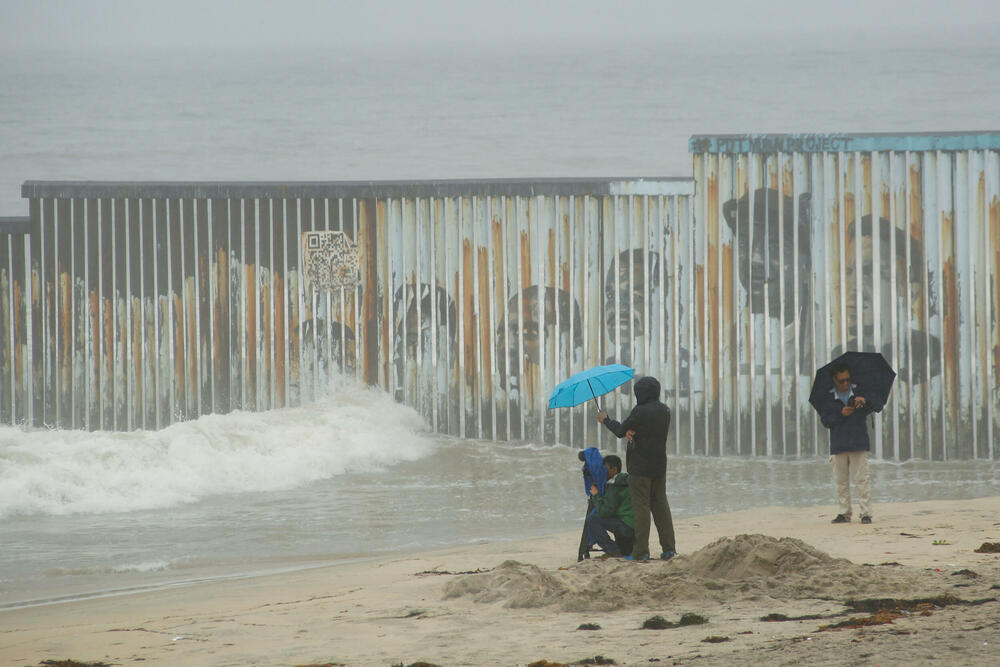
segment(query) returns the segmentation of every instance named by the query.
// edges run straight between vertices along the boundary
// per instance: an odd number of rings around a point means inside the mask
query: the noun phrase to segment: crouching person
[[[596,485],[591,486],[590,492],[596,512],[587,516],[586,523],[587,528],[607,557],[615,557],[630,553],[634,542],[634,516],[628,484],[628,472],[621,472],[622,462],[617,455],[607,455],[603,460],[608,479],[603,496],[599,495],[599,491]]]

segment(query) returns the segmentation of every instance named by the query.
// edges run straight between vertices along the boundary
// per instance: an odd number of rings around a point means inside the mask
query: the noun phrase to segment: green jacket
[[[616,517],[634,530],[634,515],[628,483],[628,472],[620,472],[612,479],[607,482],[604,496],[597,495],[593,497],[594,505],[599,516],[607,518]]]

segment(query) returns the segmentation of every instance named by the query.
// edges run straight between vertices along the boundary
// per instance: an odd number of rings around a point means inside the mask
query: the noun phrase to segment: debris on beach
[[[601,625],[594,623],[584,623],[578,626],[577,630],[586,630],[595,631],[601,629]]]
[[[847,600],[845,604],[851,612],[865,612],[873,614],[882,611],[909,611],[922,610],[933,607],[943,607],[955,604],[962,604],[967,602],[953,596],[945,594],[939,596],[913,599],[873,598],[854,600]]]
[[[40,666],[49,667],[111,667],[110,663],[98,662],[83,662],[71,659],[65,659],[61,660],[43,660],[40,664]]]
[[[705,624],[708,623],[708,619],[700,615],[693,613],[685,613],[677,623],[673,623],[668,621],[659,615],[654,616],[646,620],[642,625],[642,629],[673,629],[685,626]]]
[[[440,575],[465,575],[485,573],[491,571],[489,568],[477,568],[474,570],[462,571],[454,572],[446,570],[427,570],[418,572],[413,576]]]
[[[1000,542],[984,542],[981,546],[974,550],[975,553],[1000,553]]]
[[[843,621],[818,628],[819,632],[830,630],[851,629],[858,629],[869,626],[893,623],[893,621],[903,615],[902,612],[883,610],[866,617],[852,617]]]
[[[971,570],[967,569],[964,569],[953,572],[951,576],[962,576],[973,579],[979,578],[980,576],[979,574]]]
[[[782,622],[791,621],[820,620],[841,615],[827,615],[811,614],[792,617],[778,613],[772,613],[760,618],[761,621],[766,622]]]
[[[613,659],[598,655],[591,658],[586,658],[570,663],[564,663],[550,662],[544,659],[531,663],[526,667],[572,667],[578,665],[614,665],[618,664]]]
[[[676,625],[668,621],[663,616],[658,615],[651,617],[643,622],[642,629],[667,629],[677,627]]]
[[[897,618],[910,614],[931,615],[934,610],[953,605],[976,605],[997,601],[995,597],[977,600],[964,600],[947,594],[937,596],[913,599],[892,599],[888,598],[849,600],[845,603],[849,613],[866,612],[871,615],[864,617],[853,617],[840,622],[820,627],[819,631],[843,629],[856,629],[868,626],[892,623]]]
[[[727,637],[719,636],[709,636],[701,640],[701,642],[706,643],[721,643],[731,641],[731,638]]]

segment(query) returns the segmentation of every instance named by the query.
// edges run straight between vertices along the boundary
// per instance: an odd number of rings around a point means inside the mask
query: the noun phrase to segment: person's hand
[[[597,486],[593,484],[592,483],[590,490],[590,495],[592,496],[596,496],[599,494],[599,490]]]
[[[854,405],[855,409],[860,409],[866,406],[866,399],[861,396],[854,396]]]
[[[846,416],[845,417],[849,416],[853,414],[855,410],[855,408],[851,406],[844,406],[841,411],[842,416]]]
[[[605,411],[601,410],[602,411],[599,411],[597,415],[597,422],[603,424],[604,420],[608,417],[608,415]]]
[[[625,438],[628,442],[632,442],[633,440],[633,436],[635,435],[636,431],[633,429],[628,429],[625,434]]]

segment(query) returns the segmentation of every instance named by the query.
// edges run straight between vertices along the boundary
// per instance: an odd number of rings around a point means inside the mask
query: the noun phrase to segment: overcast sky
[[[581,40],[624,42],[639,39],[682,37],[712,37],[719,39],[736,34],[820,35],[835,41],[929,31],[932,37],[960,41],[965,34],[1000,31],[1000,0],[766,0],[760,3],[743,0],[497,0],[489,3],[477,0],[43,0],[0,0],[1,48],[60,47],[157,47],[226,48],[248,46],[271,48],[355,44],[441,44],[455,42],[505,44],[551,44]]]

